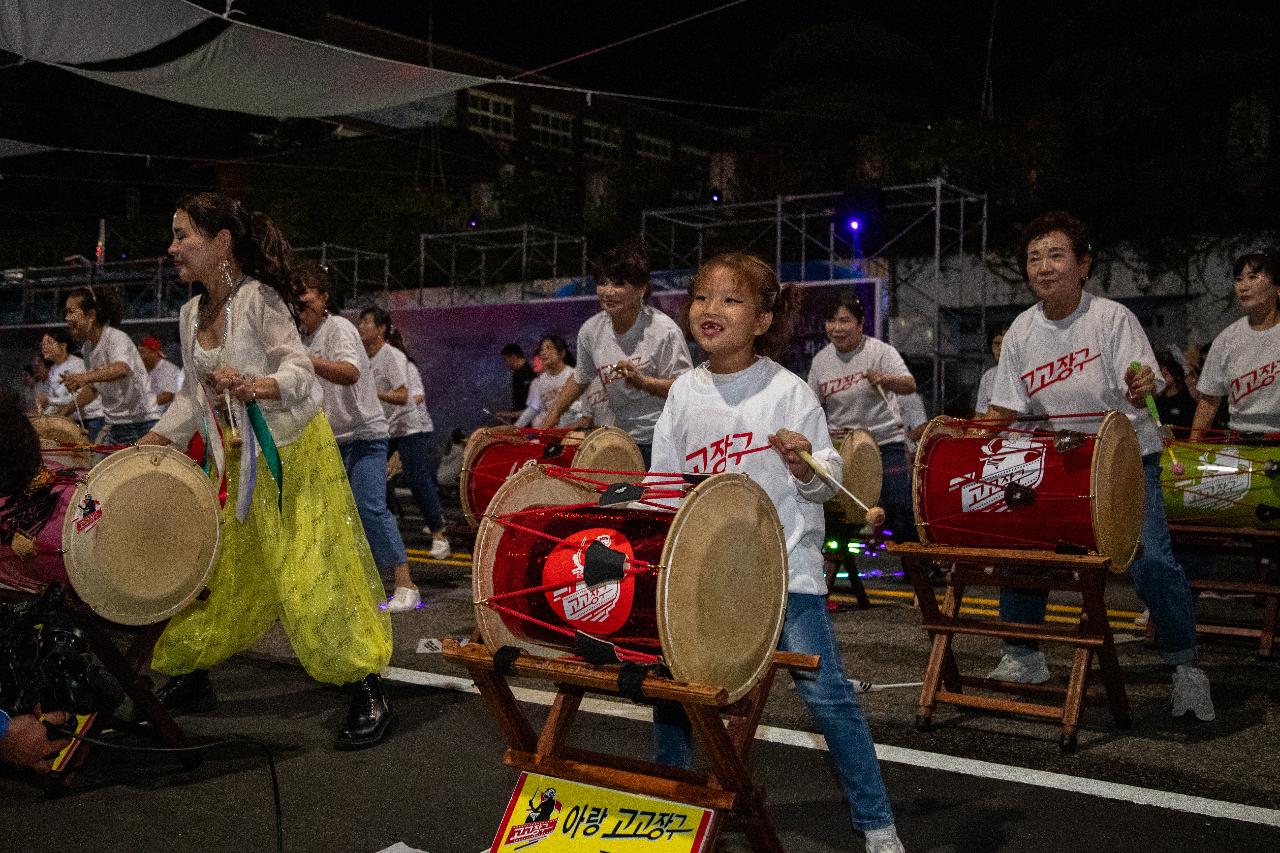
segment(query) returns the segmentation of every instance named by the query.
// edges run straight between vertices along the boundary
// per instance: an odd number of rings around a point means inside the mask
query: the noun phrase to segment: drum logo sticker
[[[1007,486],[1014,483],[1033,490],[1043,481],[1045,461],[1049,440],[1025,438],[995,438],[983,445],[980,450],[980,470],[967,475],[951,478],[947,491],[961,491],[961,512],[1001,512],[1010,510],[1005,500]]]
[[[621,629],[630,615],[634,591],[634,582],[631,576],[589,586],[584,581],[584,563],[586,550],[594,541],[623,553],[629,564],[634,555],[629,541],[618,531],[606,528],[593,528],[572,534],[554,548],[544,564],[543,584],[558,584],[546,593],[547,602],[559,616],[575,629],[594,634],[608,635]]]
[[[563,804],[557,799],[555,787],[547,787],[534,793],[527,801],[527,811],[525,819],[522,823],[511,825],[508,834],[502,842],[503,846],[514,845],[519,849],[536,843],[554,834]]]
[[[87,492],[77,508],[74,522],[77,533],[84,533],[95,525],[102,516],[102,504],[94,499],[91,494]]]
[[[1218,511],[1237,505],[1250,489],[1253,472],[1252,461],[1242,456],[1239,447],[1224,446],[1216,450],[1209,450],[1198,456],[1198,477],[1190,478],[1176,481],[1172,486],[1182,492],[1184,505],[1187,509]]]

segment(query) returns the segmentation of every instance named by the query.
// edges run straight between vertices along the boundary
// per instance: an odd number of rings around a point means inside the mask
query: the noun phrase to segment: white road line
[[[1280,827],[1280,810],[1252,806],[1158,790],[970,759],[887,745],[876,745],[877,757],[883,761],[1002,781],[1035,786],[1183,812],[1270,826]],[[470,679],[388,666],[382,675],[389,680],[470,693],[479,692]],[[755,739],[784,745],[826,751],[826,741],[820,734],[769,726],[760,726]],[[652,714],[650,707],[586,697],[580,705],[583,711],[643,722],[651,722]],[[512,687],[513,694],[518,700],[533,704],[550,705],[555,696],[553,692]]]

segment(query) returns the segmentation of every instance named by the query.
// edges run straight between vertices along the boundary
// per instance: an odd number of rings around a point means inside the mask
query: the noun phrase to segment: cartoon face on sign
[[[633,550],[628,540],[620,532],[606,528],[593,528],[573,534],[554,548],[545,561],[543,571],[543,584],[558,584],[546,593],[547,602],[558,615],[573,628],[595,635],[607,635],[620,630],[629,617],[634,593],[634,581],[629,575],[620,581],[607,581],[590,587],[583,581],[585,553],[593,541],[623,553],[629,563],[633,556]]]
[[[1005,488],[1013,482],[1034,490],[1044,479],[1044,465],[1048,444],[1048,440],[1027,438],[995,438],[983,445],[980,452],[981,470],[972,475],[953,478],[949,484],[949,491],[961,490],[961,511],[966,512],[1001,512],[1010,509],[1005,501]]]

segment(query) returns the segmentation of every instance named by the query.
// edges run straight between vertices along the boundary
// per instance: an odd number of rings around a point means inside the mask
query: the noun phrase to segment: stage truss
[[[574,278],[585,278],[587,270],[587,249],[585,237],[562,234],[527,224],[508,228],[478,229],[446,233],[425,233],[420,235],[419,284],[421,288],[445,286],[452,288],[455,294],[465,293],[468,289],[489,287],[501,284],[519,284],[521,298],[548,296]]]
[[[932,263],[899,270],[892,277],[894,291],[909,288],[930,307],[932,372],[931,402],[937,412],[939,402],[946,399],[945,362],[971,360],[982,355],[955,351],[943,346],[942,317],[945,310],[960,306],[943,281],[943,262],[952,257],[985,257],[987,244],[988,198],[934,177],[931,181],[882,187],[883,217],[878,244],[856,247],[833,218],[844,193],[836,192],[781,196],[761,201],[646,210],[642,217],[642,233],[656,266],[665,262],[670,270],[695,269],[716,252],[732,249],[754,252],[774,261],[775,269],[785,282],[885,275],[891,260],[907,256],[903,250],[911,238],[932,231]],[[986,339],[985,299],[979,299],[982,338]]]

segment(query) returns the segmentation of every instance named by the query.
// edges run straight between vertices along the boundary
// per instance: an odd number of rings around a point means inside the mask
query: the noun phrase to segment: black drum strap
[[[651,674],[656,674],[659,665],[643,665],[632,662],[623,664],[618,675],[618,694],[638,704],[643,704],[649,701],[643,694],[642,686],[645,679]]]
[[[508,677],[515,675],[514,663],[516,658],[521,654],[522,650],[515,646],[507,645],[499,648],[493,655],[493,669],[497,675]]]
[[[592,636],[581,631],[576,631],[574,638],[574,652],[588,663],[595,665],[608,665],[620,663],[615,645],[606,641]]]

